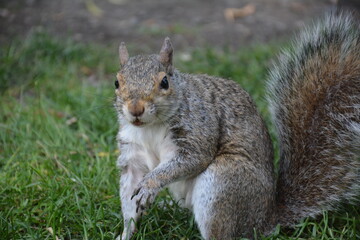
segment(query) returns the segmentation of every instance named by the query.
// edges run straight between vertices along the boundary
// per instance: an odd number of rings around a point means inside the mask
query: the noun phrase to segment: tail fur
[[[277,64],[270,74],[269,93],[270,107],[280,142],[280,165],[277,189],[277,196],[280,224],[285,225],[293,225],[301,218],[308,216],[314,216],[325,210],[331,210],[340,202],[353,199],[359,194],[360,186],[360,33],[359,24],[348,14],[342,13],[337,15],[333,14],[328,16],[321,22],[301,34],[293,44],[291,50],[283,52]]]

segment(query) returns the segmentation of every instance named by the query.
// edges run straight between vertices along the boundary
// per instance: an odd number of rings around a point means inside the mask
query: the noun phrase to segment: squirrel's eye
[[[167,75],[166,77],[165,75],[160,84],[160,88],[162,89],[166,89],[165,90],[169,88],[169,84],[167,79]]]
[[[115,80],[115,86],[117,90],[119,87],[119,81],[117,80]]]

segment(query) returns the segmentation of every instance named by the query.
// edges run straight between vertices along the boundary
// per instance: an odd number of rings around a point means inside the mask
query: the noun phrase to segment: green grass
[[[115,138],[117,130],[117,120],[112,105],[114,95],[113,90],[114,75],[118,68],[117,52],[103,46],[78,44],[71,41],[57,39],[38,31],[23,41],[15,41],[9,46],[0,46],[0,233],[1,239],[95,239],[113,239],[122,229],[121,206],[118,196],[118,180],[119,172],[115,165],[117,154]],[[175,63],[183,72],[202,73],[230,78],[237,81],[251,93],[268,124],[270,123],[264,97],[264,80],[271,60],[278,49],[273,46],[259,46],[233,53],[227,50],[220,52],[209,49],[201,49],[193,51],[189,62],[176,59]],[[173,203],[165,190],[138,225],[138,232],[134,239],[201,239],[193,218],[187,210],[181,208]],[[314,239],[359,239],[359,208],[347,207],[342,212],[335,214],[325,214],[317,220],[306,219],[295,229],[278,229],[269,239],[289,239],[293,238]]]

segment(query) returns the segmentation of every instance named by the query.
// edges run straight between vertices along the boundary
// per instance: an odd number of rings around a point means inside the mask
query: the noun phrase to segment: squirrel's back
[[[335,15],[333,14],[301,34],[294,43],[291,50],[283,52],[278,63],[271,72],[269,88],[270,92],[269,96],[270,106],[280,141],[280,167],[277,188],[277,197],[279,221],[282,225],[291,225],[297,222],[302,217],[318,215],[323,210],[328,210],[333,208],[341,201],[352,199],[359,194],[360,184],[360,35],[359,24],[344,14]]]

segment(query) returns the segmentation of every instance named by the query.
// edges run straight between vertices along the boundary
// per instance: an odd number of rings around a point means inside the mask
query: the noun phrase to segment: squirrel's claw
[[[133,199],[137,194],[138,196],[139,191],[140,193],[141,188],[140,187],[136,189],[135,188],[133,195],[131,196],[131,200],[133,200]]]
[[[156,196],[159,191],[159,189],[157,188],[150,188],[143,184],[139,184],[141,185],[136,189],[135,188],[134,193],[131,197],[131,200],[135,200],[136,206],[136,213],[138,213],[140,209],[140,211],[144,211],[148,205],[149,205],[154,201]]]
[[[141,188],[140,188],[137,194],[136,194],[138,197],[138,199],[136,199],[136,213],[138,213],[140,208],[141,211],[144,211],[146,207],[150,204],[151,201],[149,201],[152,197],[150,192],[145,190]]]

